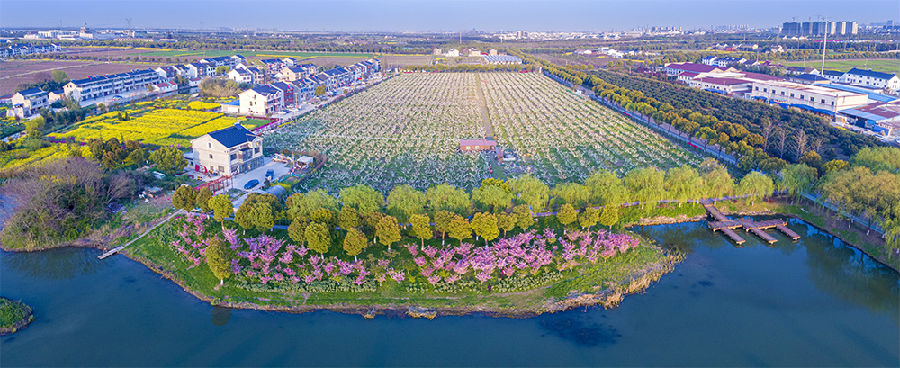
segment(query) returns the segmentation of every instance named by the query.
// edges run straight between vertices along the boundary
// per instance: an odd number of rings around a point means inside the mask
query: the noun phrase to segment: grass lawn
[[[864,59],[827,59],[825,62],[825,69],[836,70],[845,72],[850,70],[851,68],[856,67],[865,69],[870,68],[875,71],[890,73],[900,73],[900,59],[870,59],[867,61]],[[798,61],[793,61],[783,62],[787,66],[804,66],[813,67],[817,69],[821,69],[821,59],[816,60]]]

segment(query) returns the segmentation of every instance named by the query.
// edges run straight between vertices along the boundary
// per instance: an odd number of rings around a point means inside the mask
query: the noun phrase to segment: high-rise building
[[[818,21],[814,22],[784,22],[781,33],[787,35],[809,35],[813,36],[820,35],[843,35],[858,34],[858,25],[856,22],[844,21],[837,22],[829,21]]]
[[[801,23],[799,22],[784,22],[783,25],[781,33],[783,34],[796,35],[801,34]]]

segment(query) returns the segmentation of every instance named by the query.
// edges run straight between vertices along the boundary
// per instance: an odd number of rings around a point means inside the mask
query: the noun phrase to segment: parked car
[[[255,179],[249,181],[244,185],[244,189],[247,190],[251,189],[258,185],[259,183],[259,181]]]
[[[270,181],[274,180],[274,170],[270,169],[268,170],[267,170],[264,177]]]

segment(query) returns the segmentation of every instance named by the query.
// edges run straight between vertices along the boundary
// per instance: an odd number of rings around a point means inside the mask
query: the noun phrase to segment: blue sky
[[[585,0],[293,0],[46,0],[0,0],[0,24],[4,27],[49,27],[87,25],[91,27],[126,27],[126,18],[131,18],[135,27],[212,29],[219,27],[313,31],[398,31],[523,30],[594,31],[624,30],[651,25],[672,25],[690,28],[729,24],[744,24],[754,26],[774,26],[794,18],[802,20],[824,16],[831,20],[850,20],[862,23],[881,22],[892,19],[897,23],[900,16],[900,0]]]

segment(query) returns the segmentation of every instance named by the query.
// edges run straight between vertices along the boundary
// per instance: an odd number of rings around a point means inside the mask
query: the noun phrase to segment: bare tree
[[[823,142],[822,138],[817,138],[819,139],[815,139],[812,143],[812,150],[819,154],[821,157],[822,153],[822,150]]]
[[[777,144],[778,142],[779,158],[783,158],[783,156],[785,152],[786,141],[787,135],[786,131],[783,129],[779,128],[776,130],[776,134],[778,138]]]
[[[762,132],[762,136],[764,140],[763,151],[767,150],[769,146],[769,142],[774,129],[776,128],[774,124],[768,119],[764,119],[761,123]]]
[[[794,141],[795,145],[795,154],[797,161],[806,153],[807,149],[808,137],[803,129],[798,129],[795,135]]]

